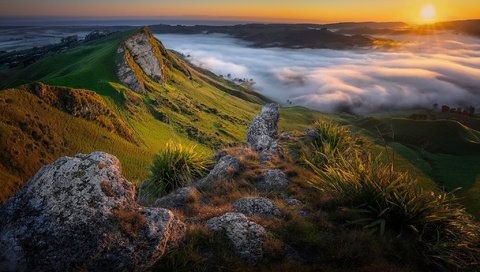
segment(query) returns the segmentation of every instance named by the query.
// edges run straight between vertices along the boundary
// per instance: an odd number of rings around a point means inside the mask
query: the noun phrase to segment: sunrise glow
[[[428,22],[432,22],[435,20],[436,16],[436,7],[430,4],[425,6],[424,6],[421,11],[421,17],[423,21]]]
[[[396,21],[422,23],[436,21],[472,19],[476,18],[480,12],[480,5],[471,5],[476,1],[468,0],[457,0],[454,4],[446,1],[438,1],[430,3],[418,0],[392,1],[379,1],[371,0],[359,1],[353,0],[331,1],[321,1],[301,0],[293,2],[287,1],[276,1],[264,0],[243,2],[208,0],[180,0],[176,1],[150,0],[142,0],[131,2],[122,0],[118,1],[97,0],[99,1],[52,0],[39,2],[31,0],[8,0],[0,2],[0,16],[48,16],[109,17],[123,17],[127,16],[136,17],[183,17],[206,18],[216,20],[233,19],[243,19],[265,21],[295,21],[326,22],[349,21]]]

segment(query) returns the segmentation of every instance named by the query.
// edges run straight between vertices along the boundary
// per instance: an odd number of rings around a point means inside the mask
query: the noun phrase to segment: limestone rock
[[[154,80],[158,82],[162,83],[164,79],[161,63],[155,55],[154,50],[149,38],[149,34],[145,31],[141,31],[133,35],[126,40],[124,44],[128,49],[134,60],[138,64],[145,74]]]
[[[279,153],[278,137],[277,133],[279,116],[279,108],[278,104],[266,104],[263,108],[260,114],[255,117],[252,123],[247,132],[247,146],[253,148],[256,152],[266,154],[264,155],[270,156]]]
[[[289,181],[285,173],[278,169],[273,169],[265,172],[260,176],[260,180],[256,183],[256,186],[260,189],[264,191],[272,191],[282,190],[287,188],[289,184]]]
[[[266,232],[263,227],[250,220],[242,213],[234,213],[230,212],[218,217],[212,218],[207,221],[207,225],[210,230],[217,231],[224,231],[231,242],[234,250],[242,258],[250,262],[257,262],[263,258],[263,244],[265,240]]]
[[[159,198],[155,201],[155,206],[163,208],[172,209],[181,209],[185,207],[185,205],[194,201],[198,198],[199,193],[196,188],[191,186],[187,187],[180,188],[169,194],[163,197]]]
[[[74,270],[109,271],[137,271],[146,269],[160,258],[168,248],[175,246],[185,235],[185,225],[168,210],[159,208],[144,208],[135,203],[135,191],[133,185],[123,177],[120,163],[116,157],[102,152],[96,152],[88,155],[79,154],[74,157],[63,157],[51,164],[45,166],[30,180],[20,192],[9,200],[0,210],[0,269],[8,271],[70,271]]]
[[[136,74],[131,68],[126,58],[126,53],[124,47],[120,47],[117,51],[117,76],[121,82],[132,90],[136,92],[141,94],[145,93],[145,88],[142,82],[138,79]]]
[[[215,181],[220,180],[225,180],[232,179],[235,174],[239,172],[240,168],[240,161],[236,158],[230,155],[225,155],[219,159],[217,163],[214,167],[205,178],[202,179],[197,182],[197,187],[203,187],[207,186]]]
[[[281,213],[277,206],[270,200],[266,198],[260,197],[245,197],[247,198],[242,198],[233,203],[233,207],[235,210],[249,216],[255,216],[253,215],[267,217],[277,216],[281,216]]]

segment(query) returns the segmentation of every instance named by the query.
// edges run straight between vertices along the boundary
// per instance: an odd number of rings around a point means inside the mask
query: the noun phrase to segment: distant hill
[[[200,34],[205,33],[219,33],[228,34],[234,37],[248,42],[255,47],[274,47],[297,48],[318,48],[341,49],[349,49],[359,47],[371,47],[375,45],[377,39],[370,37],[359,35],[344,35],[327,29],[328,25],[304,24],[243,24],[245,25],[225,26],[204,26],[200,25],[194,26],[187,26],[155,25],[150,28],[156,33]]]
[[[355,24],[345,23],[333,24],[333,26],[337,26],[337,33],[341,34],[358,35],[406,35],[410,34],[423,35],[431,35],[436,33],[439,31],[451,31],[458,34],[471,35],[471,36],[480,37],[480,20],[461,20],[455,21],[440,22],[432,24],[418,25],[411,25],[399,23],[386,24],[378,23],[361,23]]]

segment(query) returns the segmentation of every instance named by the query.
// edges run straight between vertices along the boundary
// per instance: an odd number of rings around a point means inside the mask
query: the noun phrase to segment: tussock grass
[[[306,144],[302,144],[300,148],[300,163],[310,162],[305,165],[313,165],[319,166],[334,162],[339,154],[347,152],[351,149],[356,147],[358,139],[353,136],[351,131],[347,127],[338,125],[330,121],[324,120],[318,120],[313,123],[312,127],[315,133],[315,137],[310,137]]]
[[[167,142],[164,150],[155,155],[151,169],[151,175],[145,188],[147,193],[153,196],[160,196],[164,194],[186,185],[193,179],[191,178],[199,177],[206,173],[213,162],[206,156],[196,151],[194,147],[185,147],[180,144],[176,144],[172,142]]]
[[[454,195],[450,193],[426,191],[420,186],[417,180],[411,177],[408,173],[395,170],[392,162],[381,160],[382,156],[375,157],[368,149],[356,146],[354,141],[342,136],[343,130],[330,124],[317,127],[322,130],[321,144],[314,154],[304,159],[306,163],[319,177],[313,181],[314,186],[332,197],[334,202],[345,207],[345,211],[355,216],[348,224],[361,225],[365,229],[384,235],[387,231],[405,239],[413,239],[420,252],[432,262],[442,266],[466,269],[480,266],[480,227],[471,215],[465,212],[464,207],[460,205]],[[334,159],[321,160],[317,158],[329,158],[334,153]]]

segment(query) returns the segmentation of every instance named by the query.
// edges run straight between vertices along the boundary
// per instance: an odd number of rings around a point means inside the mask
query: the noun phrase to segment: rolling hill
[[[118,156],[124,166],[126,176],[132,181],[138,183],[147,177],[153,155],[164,147],[166,142],[171,140],[188,146],[195,145],[199,151],[212,155],[214,150],[244,142],[247,126],[263,103],[270,101],[268,98],[218,77],[187,62],[178,55],[165,49],[160,41],[156,40],[147,27],[133,31],[119,32],[109,36],[45,58],[9,76],[0,82],[0,102],[2,111],[0,123],[0,182],[1,186],[0,201],[11,195],[42,166],[61,156],[102,150]],[[282,109],[281,127],[290,129],[304,127],[321,114],[303,108],[296,107]],[[119,73],[120,68],[126,69],[129,74],[142,88],[135,91]],[[155,63],[149,68],[141,54],[145,54]],[[160,76],[151,74],[155,69]]]

